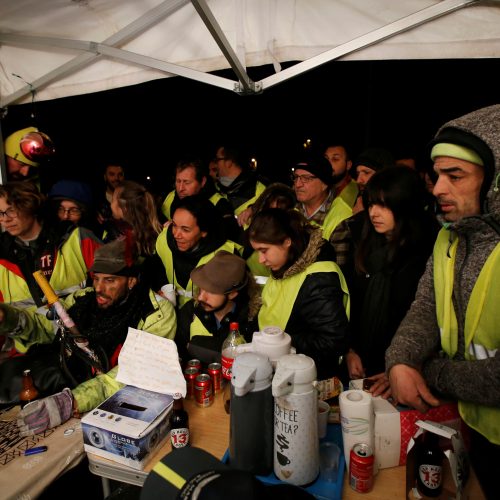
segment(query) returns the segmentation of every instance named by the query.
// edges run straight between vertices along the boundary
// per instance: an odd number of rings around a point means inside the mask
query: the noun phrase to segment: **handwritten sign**
[[[127,337],[119,355],[117,381],[148,390],[165,394],[181,393],[184,398],[186,394],[186,384],[179,361],[177,348],[175,342],[134,328],[129,328]]]

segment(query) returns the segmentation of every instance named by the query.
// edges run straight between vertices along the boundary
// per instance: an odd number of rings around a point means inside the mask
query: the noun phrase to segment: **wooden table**
[[[15,420],[21,407],[17,406],[9,410],[0,411],[0,499],[5,500],[13,500],[35,498],[41,494],[50,484],[65,472],[78,464],[85,456],[80,419],[71,419],[60,426],[35,435],[23,438],[19,436],[19,432]],[[47,451],[39,454],[24,456],[24,450],[39,446],[47,446]]]
[[[229,445],[229,415],[224,411],[222,394],[217,394],[214,401],[213,405],[207,408],[201,408],[196,406],[193,400],[186,400],[184,405],[189,414],[190,436],[191,445],[204,449],[221,460]],[[163,456],[171,451],[170,438],[166,443],[155,453],[145,467],[144,471],[138,471],[126,466],[89,453],[90,470],[104,479],[103,484],[105,495],[109,494],[109,485],[106,480],[110,479],[138,485],[142,485],[150,470]],[[405,497],[405,467],[398,467],[379,471],[375,478],[373,491],[362,494],[351,489],[345,476],[343,488],[343,499],[376,499],[380,500],[401,499]]]

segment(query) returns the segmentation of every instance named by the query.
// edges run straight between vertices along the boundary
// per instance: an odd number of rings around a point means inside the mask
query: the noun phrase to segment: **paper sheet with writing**
[[[134,328],[129,328],[126,340],[119,354],[117,380],[125,384],[164,394],[170,394],[181,393],[184,398],[186,394],[186,384],[179,361],[177,348],[175,342]]]

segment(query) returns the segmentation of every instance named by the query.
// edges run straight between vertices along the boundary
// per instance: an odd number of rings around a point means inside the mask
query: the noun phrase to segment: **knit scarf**
[[[137,284],[122,302],[105,309],[98,309],[95,291],[86,294],[75,301],[74,305],[69,308],[68,313],[75,322],[80,332],[88,337],[91,343],[100,345],[104,350],[107,356],[111,357],[117,347],[125,341],[129,327],[137,327],[138,323],[151,312],[152,306],[149,296],[149,291]]]

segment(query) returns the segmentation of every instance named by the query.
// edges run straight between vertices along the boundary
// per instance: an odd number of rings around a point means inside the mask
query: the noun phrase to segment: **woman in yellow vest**
[[[334,261],[335,256],[332,248],[322,236],[322,228],[314,228],[308,225],[302,215],[294,210],[287,211],[276,208],[270,208],[262,211],[255,216],[248,230],[248,234],[251,245],[259,253],[259,262],[267,266],[271,272],[271,278],[267,280],[262,292],[262,305],[258,317],[260,329],[271,325],[279,326],[291,336],[293,345],[298,353],[302,353],[315,360],[319,381],[339,374],[339,365],[346,350],[349,322],[349,295],[344,277],[338,266]]]
[[[193,285],[190,278],[190,274],[193,269],[209,261],[218,250],[225,250],[231,253],[241,254],[242,246],[226,238],[221,216],[213,204],[201,195],[195,195],[183,198],[173,214],[172,221],[160,234],[156,242],[156,250],[163,263],[168,282],[174,285],[177,295],[177,304],[180,308],[193,297]]]

